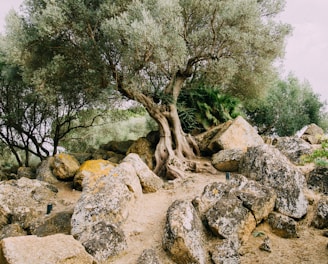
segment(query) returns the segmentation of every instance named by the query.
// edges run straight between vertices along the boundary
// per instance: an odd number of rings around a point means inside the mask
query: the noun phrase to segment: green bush
[[[302,158],[303,162],[307,163],[314,162],[317,166],[321,166],[328,167],[328,138],[327,138],[323,140],[321,144],[321,148],[320,149],[316,149],[312,154],[305,156]]]

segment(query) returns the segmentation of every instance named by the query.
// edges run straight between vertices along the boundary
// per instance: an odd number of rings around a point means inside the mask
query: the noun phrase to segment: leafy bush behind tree
[[[179,115],[183,128],[186,132],[190,132],[195,129],[200,130],[205,130],[211,127],[227,121],[243,114],[241,101],[237,97],[222,93],[219,87],[211,87],[203,84],[198,85],[185,90],[180,94],[178,107]]]

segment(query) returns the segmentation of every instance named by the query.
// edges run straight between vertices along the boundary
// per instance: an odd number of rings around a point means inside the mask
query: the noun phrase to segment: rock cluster
[[[317,143],[310,133],[322,133],[312,125],[302,137],[277,138],[274,145],[268,145],[241,116],[197,136],[198,143],[203,154],[211,156],[212,165],[218,170],[229,173],[226,181],[219,180],[206,184],[202,192],[193,198],[175,200],[168,206],[163,226],[162,247],[168,259],[162,260],[157,248],[144,249],[135,262],[140,264],[178,263],[198,264],[215,263],[240,263],[239,251],[259,224],[265,222],[270,226],[272,233],[284,238],[299,238],[298,227],[299,221],[307,217],[308,208],[312,205],[314,213],[310,222],[313,227],[321,229],[328,228],[327,172],[326,168],[317,168],[305,176],[298,167],[301,156],[310,153],[313,149],[312,144]],[[26,168],[20,168],[16,176],[9,180],[6,175],[1,176],[0,189],[0,262],[5,264],[36,263],[60,263],[64,264],[81,263],[110,263],[116,258],[129,254],[128,234],[125,223],[129,220],[131,210],[144,195],[164,191],[172,191],[169,185],[151,171],[153,164],[152,154],[154,149],[148,136],[134,142],[128,141],[121,145],[116,142],[110,142],[91,155],[76,155],[60,154],[41,162],[36,171]],[[79,198],[73,204],[58,198],[58,189],[61,184],[72,187]],[[319,194],[320,198],[308,201],[304,190],[308,187]],[[270,238],[266,236],[260,249],[271,253]],[[113,155],[114,150],[121,156]]]

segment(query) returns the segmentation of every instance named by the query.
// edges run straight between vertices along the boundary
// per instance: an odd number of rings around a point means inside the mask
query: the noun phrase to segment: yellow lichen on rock
[[[99,160],[90,160],[86,161],[81,165],[76,174],[74,178],[74,188],[80,190],[82,189],[82,184],[83,180],[87,175],[89,178],[89,183],[94,182],[100,177],[104,176],[109,175],[110,171],[117,165],[107,160],[97,159]]]

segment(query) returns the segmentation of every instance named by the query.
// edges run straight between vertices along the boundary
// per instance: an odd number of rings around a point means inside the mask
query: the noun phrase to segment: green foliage
[[[212,126],[215,126],[234,118],[242,114],[242,104],[238,98],[222,93],[220,89],[216,87],[208,87],[202,84],[200,85],[182,92],[179,99],[179,115],[184,129],[189,132],[196,128],[201,129],[207,129]]]
[[[312,154],[305,156],[302,157],[302,161],[306,163],[314,162],[317,166],[323,166],[328,167],[328,139],[324,139],[321,144],[321,148],[319,149],[314,150]]]
[[[247,107],[249,117],[258,128],[260,133],[267,134],[276,134],[280,136],[288,136],[292,135],[306,125],[313,123],[320,124],[324,105],[320,100],[319,96],[313,92],[308,82],[300,83],[296,77],[291,75],[285,80],[278,80],[269,91],[267,97],[251,107],[249,103]]]

